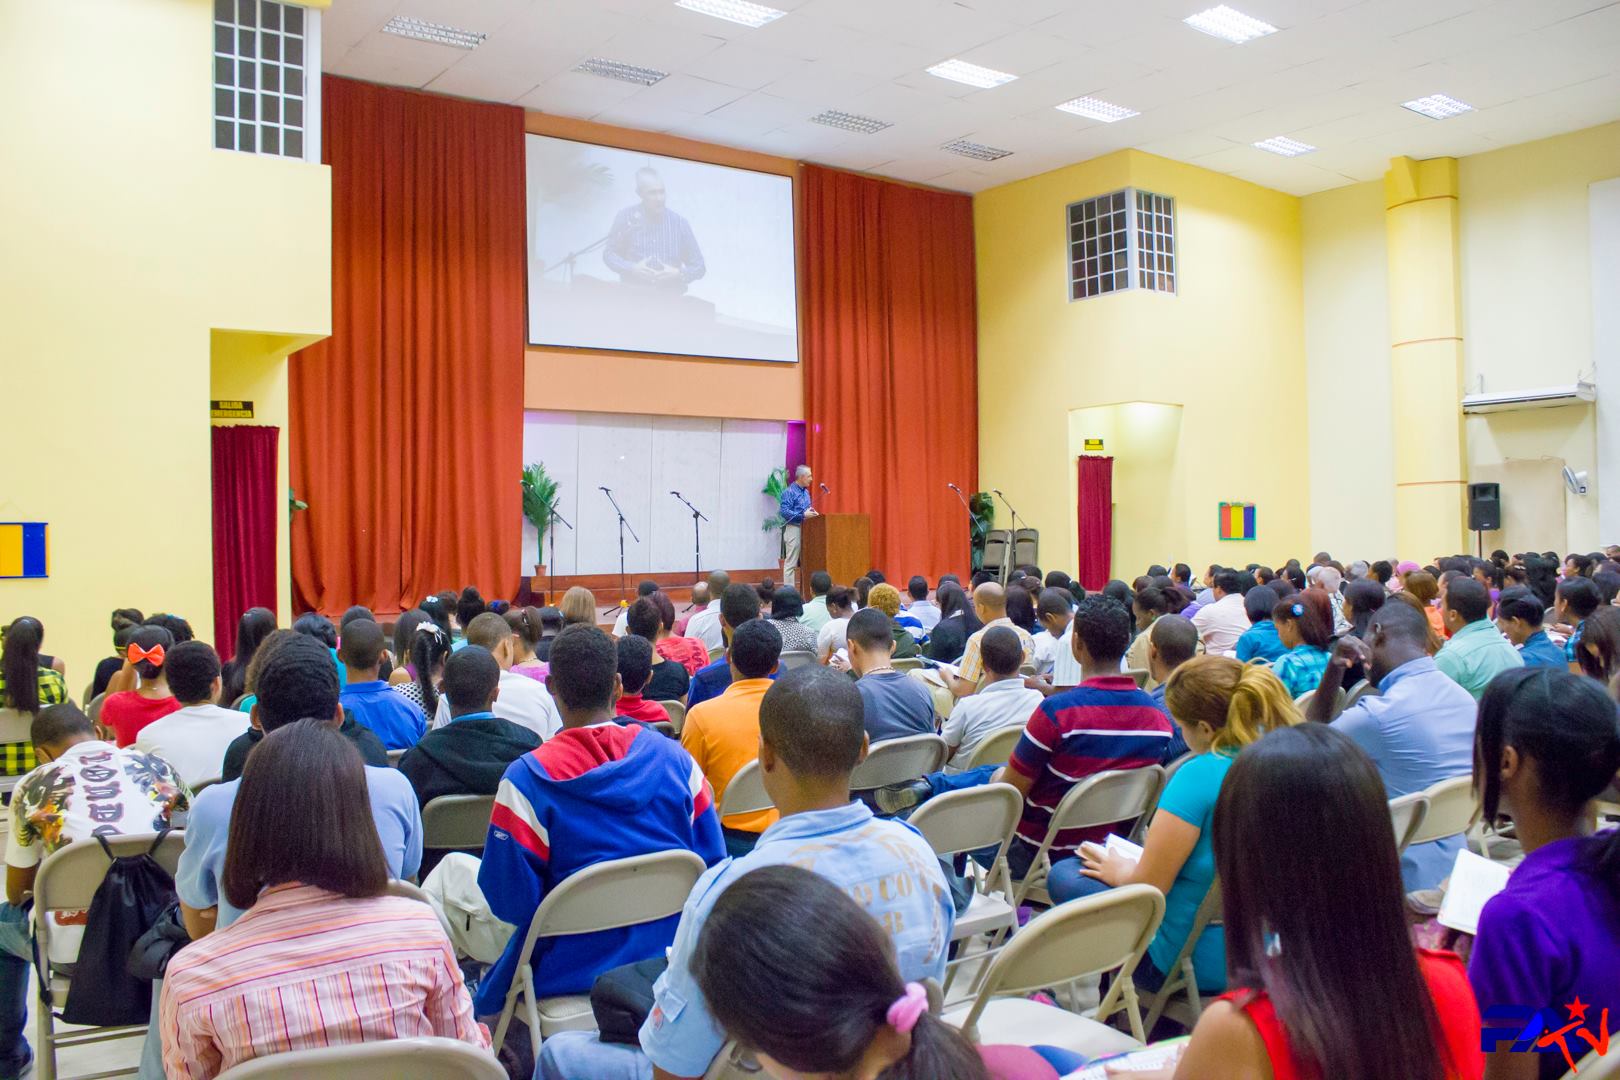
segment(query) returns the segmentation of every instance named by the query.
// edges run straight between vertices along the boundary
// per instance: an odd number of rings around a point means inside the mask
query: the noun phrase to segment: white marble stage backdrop
[[[761,524],[776,508],[762,490],[772,469],[785,463],[786,423],[771,421],[543,411],[525,412],[524,465],[540,460],[559,482],[558,510],[575,528],[557,528],[555,575],[605,574],[618,572],[618,518],[600,486],[610,487],[641,542],[625,537],[625,563],[629,576],[681,573],[678,582],[685,584],[694,572],[694,538],[691,513],[669,492],[677,489],[710,518],[702,524],[703,569],[760,569],[779,565],[779,535],[762,531]],[[521,572],[529,575],[537,561],[535,526],[524,521]],[[549,565],[552,542],[547,538],[544,555]]]

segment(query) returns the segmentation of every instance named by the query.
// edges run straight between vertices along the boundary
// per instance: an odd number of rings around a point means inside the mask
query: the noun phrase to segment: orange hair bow
[[[153,666],[160,667],[164,664],[165,650],[163,644],[157,644],[149,649],[142,648],[138,643],[131,642],[127,647],[126,654],[128,661],[132,664],[137,664],[143,661],[150,662]]]

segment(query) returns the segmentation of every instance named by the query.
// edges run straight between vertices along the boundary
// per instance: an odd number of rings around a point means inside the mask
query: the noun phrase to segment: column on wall
[[[1458,240],[1457,163],[1451,158],[1420,160],[1394,158],[1385,177],[1385,192],[1396,499],[1396,540],[1400,557],[1423,560],[1461,550],[1466,534],[1466,476],[1463,417],[1460,406],[1463,372]]]

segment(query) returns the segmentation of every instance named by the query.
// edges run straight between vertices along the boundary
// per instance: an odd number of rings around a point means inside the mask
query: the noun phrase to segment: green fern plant
[[[785,465],[772,469],[761,492],[770,498],[773,506],[779,508],[781,496],[786,490],[789,483],[788,472]],[[768,532],[782,530],[786,524],[778,511],[774,510],[772,514],[763,520],[762,531]]]
[[[973,518],[970,525],[971,569],[975,572],[983,568],[985,546],[988,534],[994,523],[995,511],[994,502],[990,492],[978,492],[971,497],[969,506]]]
[[[537,566],[544,563],[543,544],[550,523],[549,514],[558,490],[558,481],[549,475],[543,463],[537,462],[525,467],[522,472],[522,502],[524,515],[537,529]]]

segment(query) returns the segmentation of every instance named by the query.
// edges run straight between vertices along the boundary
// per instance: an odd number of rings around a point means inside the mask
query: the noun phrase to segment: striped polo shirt
[[[1089,776],[1103,771],[1139,768],[1161,763],[1172,735],[1172,723],[1147,693],[1139,689],[1131,677],[1121,675],[1088,678],[1072,689],[1046,698],[1031,717],[1008,763],[1010,768],[1033,782],[1017,832],[1019,837],[1036,847],[1045,838],[1053,811],[1072,787]],[[1087,829],[1066,829],[1055,839],[1050,852],[1053,859],[1072,854],[1082,841],[1101,842],[1116,826],[1106,825]]]

